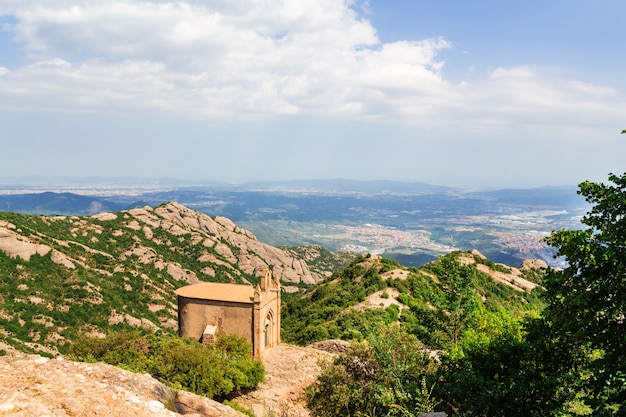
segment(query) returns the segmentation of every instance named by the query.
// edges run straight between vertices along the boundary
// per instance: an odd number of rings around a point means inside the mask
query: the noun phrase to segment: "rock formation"
[[[187,414],[197,417],[245,417],[242,413],[216,402],[190,393],[174,391],[148,375],[133,373],[110,365],[99,363],[94,364],[69,361],[62,358],[50,359],[36,355],[29,355],[13,352],[0,357],[0,416],[67,416],[86,417],[93,416],[156,417],[173,417]]]
[[[203,245],[212,247],[223,259],[232,264],[237,264],[242,271],[250,274],[266,266],[271,266],[274,275],[286,283],[303,283],[310,284],[318,282],[322,279],[318,274],[312,273],[304,261],[294,258],[286,251],[258,241],[251,232],[240,228],[227,218],[219,217],[212,218],[205,214],[190,209],[177,203],[168,203],[155,209],[148,208],[134,209],[127,212],[136,219],[139,224],[143,223],[152,228],[158,227],[175,234],[182,235],[191,234],[191,239],[201,236]],[[232,247],[239,249],[237,254],[233,253]]]

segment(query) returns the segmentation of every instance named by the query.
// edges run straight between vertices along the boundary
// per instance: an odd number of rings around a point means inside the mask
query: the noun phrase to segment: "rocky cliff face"
[[[252,284],[258,282],[258,273],[267,266],[278,276],[287,290],[296,288],[295,284],[311,284],[323,279],[319,274],[311,271],[304,260],[287,251],[259,242],[254,235],[222,217],[213,218],[176,203],[169,203],[155,208],[146,207],[88,217],[64,216],[50,217],[0,213],[0,337],[23,350],[54,354],[63,353],[66,341],[82,333],[103,334],[108,326],[119,325],[156,329],[177,327],[176,300],[174,290],[184,285],[201,281],[216,281]]]
[[[197,259],[209,263],[214,262],[222,266],[225,261],[227,265],[236,266],[228,274],[234,281],[239,274],[235,271],[239,269],[242,273],[251,275],[269,265],[274,275],[279,277],[284,283],[300,283],[311,284],[319,281],[323,278],[312,272],[304,261],[293,257],[287,252],[281,249],[259,242],[251,232],[240,228],[227,218],[219,217],[212,218],[202,213],[195,211],[176,203],[169,203],[154,209],[148,208],[134,209],[127,212],[133,217],[132,226],[142,229],[149,236],[154,239],[151,228],[159,228],[177,235],[185,236],[203,246],[215,248],[216,253],[214,257],[207,253]],[[208,275],[214,276],[214,271],[207,269]]]

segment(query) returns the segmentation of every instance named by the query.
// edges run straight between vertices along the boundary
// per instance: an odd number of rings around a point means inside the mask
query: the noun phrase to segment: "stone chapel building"
[[[254,358],[261,359],[266,350],[280,343],[280,283],[278,278],[273,279],[270,271],[266,267],[261,275],[260,284],[256,286],[208,282],[204,282],[179,288],[176,292],[178,299],[178,331],[180,336],[191,337],[205,343],[210,343],[214,337],[221,333],[228,334],[235,334],[244,338],[251,343],[253,348],[252,353]]]

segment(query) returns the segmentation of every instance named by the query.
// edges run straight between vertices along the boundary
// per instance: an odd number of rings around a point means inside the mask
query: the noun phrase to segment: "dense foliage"
[[[389,259],[367,256],[358,257],[346,268],[338,272],[324,282],[313,287],[303,294],[285,296],[282,316],[282,340],[303,345],[330,338],[361,341],[377,323],[388,325],[399,321],[406,332],[414,335],[431,349],[459,349],[463,341],[490,337],[500,333],[502,327],[520,333],[519,319],[531,315],[538,315],[544,305],[537,291],[529,292],[520,292],[502,283],[495,282],[489,275],[477,269],[477,264],[487,264],[491,268],[499,267],[478,255],[462,252],[455,252],[423,267],[408,269]],[[391,291],[398,294],[395,301],[385,308],[361,309],[355,307],[376,292],[387,298]],[[540,274],[534,271],[524,271],[525,279],[540,280]],[[405,272],[400,276],[390,273],[395,270]]]
[[[435,367],[434,362],[416,338],[401,331],[398,325],[384,327],[378,327],[372,331],[365,342],[352,344],[345,353],[341,354],[330,363],[323,365],[323,371],[315,383],[307,389],[307,403],[313,415],[323,417],[366,416],[374,415],[397,416],[416,416],[423,412],[432,412],[437,404],[431,396],[432,387],[428,385],[427,378],[433,374]]]
[[[465,349],[463,358],[445,362],[440,371],[442,379],[440,395],[446,398],[461,415],[500,416],[590,415],[599,416],[626,416],[626,329],[623,324],[626,311],[626,190],[626,174],[621,176],[609,175],[610,185],[586,181],[580,184],[579,192],[593,207],[582,220],[583,230],[556,230],[546,239],[568,263],[568,267],[561,271],[551,270],[544,279],[546,307],[540,317],[525,322],[521,338],[506,338],[492,341],[486,345]]]
[[[593,183],[588,181],[581,183],[579,192],[593,207],[581,221],[586,228],[582,230],[564,230],[553,232],[547,242],[558,249],[558,256],[564,256],[570,266],[563,271],[552,273],[546,281],[547,295],[549,305],[544,315],[558,331],[559,337],[572,348],[570,352],[571,358],[583,357],[585,361],[579,361],[581,383],[585,401],[597,416],[626,415],[626,177],[626,173],[619,176],[612,174],[608,177],[612,184]]]
[[[122,331],[110,333],[106,338],[82,336],[70,347],[69,356],[74,359],[91,362],[100,361],[125,368],[135,372],[147,373],[177,389],[182,389],[212,398],[222,398],[234,391],[256,387],[264,378],[264,368],[262,363],[251,358],[251,345],[241,338],[234,335],[224,335],[218,338],[214,345],[207,347],[194,340],[167,335],[143,334],[137,332]]]
[[[460,416],[508,417],[542,417],[550,415],[570,415],[565,412],[573,406],[576,399],[575,392],[570,390],[578,376],[571,372],[570,347],[557,338],[550,336],[552,330],[540,319],[531,319],[525,322],[523,337],[504,330],[499,337],[488,339],[486,343],[465,345],[461,356],[444,355],[437,371],[438,379],[434,389],[436,397],[441,399],[449,413]]]
[[[529,393],[540,391],[546,394],[540,398],[533,397],[515,407],[532,412],[531,406],[541,410],[544,401],[564,395],[555,381],[560,371],[544,360],[551,352],[547,345],[529,349],[530,343],[524,337],[524,321],[536,320],[545,305],[541,298],[542,289],[538,287],[532,292],[494,280],[490,274],[499,273],[511,280],[522,275],[527,281],[540,282],[544,275],[540,270],[514,271],[503,265],[497,265],[477,254],[456,251],[420,268],[406,268],[391,260],[373,256],[359,256],[349,266],[303,294],[288,296],[284,304],[283,337],[304,345],[331,336],[353,341],[349,349],[323,368],[323,373],[309,389],[307,398],[312,414],[319,417],[416,415],[433,410],[435,405],[453,415],[461,410],[469,415],[504,416],[512,409],[500,405],[511,403]],[[359,308],[360,304],[376,293],[383,299],[394,298],[388,307]],[[523,374],[517,373],[518,365],[531,363],[536,367]],[[429,355],[440,356],[438,361],[432,360]],[[495,415],[495,409],[504,411]]]

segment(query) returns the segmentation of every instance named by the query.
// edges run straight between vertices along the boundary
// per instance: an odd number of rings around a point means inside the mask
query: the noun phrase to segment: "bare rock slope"
[[[64,416],[87,417],[91,416],[130,417],[173,417],[182,414],[192,414],[198,417],[243,417],[244,415],[229,407],[196,395],[185,393],[177,393],[146,374],[136,374],[113,366],[100,363],[94,364],[69,361],[62,358],[50,359],[36,355],[25,355],[18,352],[0,357],[0,416],[20,417],[25,416]]]

